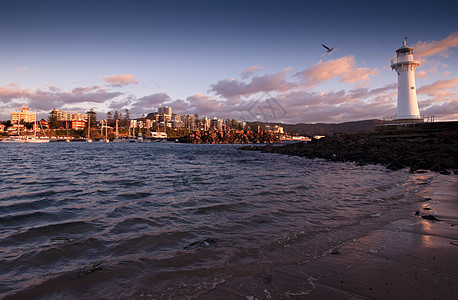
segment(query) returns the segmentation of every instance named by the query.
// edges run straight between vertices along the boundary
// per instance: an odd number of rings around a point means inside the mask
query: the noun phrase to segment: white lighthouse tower
[[[423,121],[420,115],[417,101],[415,81],[415,69],[420,66],[420,62],[418,58],[413,56],[413,48],[406,45],[406,41],[404,39],[402,47],[396,50],[397,56],[391,60],[391,68],[397,72],[398,76],[398,87],[397,110],[395,121],[400,122],[421,122]]]

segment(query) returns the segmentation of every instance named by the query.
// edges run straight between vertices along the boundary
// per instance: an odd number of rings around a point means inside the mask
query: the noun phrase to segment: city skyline
[[[173,1],[98,1],[94,3],[62,1],[22,1],[5,4],[0,14],[0,120],[8,120],[11,112],[26,104],[42,118],[54,108],[71,112],[85,112],[92,108],[102,116],[108,112],[129,110],[133,119],[163,106],[170,106],[178,113],[250,121],[257,120],[249,110],[257,101],[272,97],[285,112],[268,121],[290,123],[343,122],[394,116],[396,112],[397,76],[390,68],[390,62],[405,36],[422,63],[415,76],[421,115],[435,115],[437,120],[458,120],[458,32],[451,1],[415,5],[405,14],[397,2],[367,3],[360,1],[311,4],[300,1],[260,1],[215,3],[204,1],[195,2]],[[328,54],[321,43],[335,49]]]

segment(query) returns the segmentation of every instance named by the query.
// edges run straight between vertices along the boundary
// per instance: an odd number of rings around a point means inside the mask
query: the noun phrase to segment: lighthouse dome
[[[406,45],[406,41],[404,39],[403,44],[403,46],[395,51],[398,53],[413,53],[414,48]]]

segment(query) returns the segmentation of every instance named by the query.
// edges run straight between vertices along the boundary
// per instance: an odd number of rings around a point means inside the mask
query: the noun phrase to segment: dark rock
[[[259,150],[266,152],[300,156],[310,158],[321,158],[331,161],[354,162],[359,165],[370,164],[381,164],[392,170],[397,170],[410,167],[410,172],[425,173],[427,169],[445,174],[450,174],[450,170],[458,170],[458,161],[456,157],[458,150],[458,142],[453,141],[458,135],[458,131],[453,128],[448,132],[441,132],[442,138],[437,138],[438,134],[421,135],[412,137],[406,136],[392,136],[375,133],[347,134],[339,134],[321,139],[313,139],[308,143],[287,144],[282,146],[270,146],[260,149],[247,149],[251,150]],[[246,135],[250,141],[261,141],[252,132]],[[260,142],[269,142],[267,138]],[[458,126],[457,122],[450,126]]]
[[[337,250],[339,249],[332,249],[330,252],[330,254],[337,255],[335,254],[339,254],[341,253]]]
[[[434,221],[440,221],[439,219],[432,215],[426,215],[422,216],[422,218],[427,220]]]
[[[265,277],[264,279],[263,277],[263,282],[267,284],[270,284],[273,280],[273,278],[269,277]]]
[[[405,167],[397,161],[392,161],[394,162],[389,163],[387,166],[388,169],[395,170],[403,169]]]

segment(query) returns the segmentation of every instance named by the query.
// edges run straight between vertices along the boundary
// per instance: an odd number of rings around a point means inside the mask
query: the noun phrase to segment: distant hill
[[[328,124],[324,123],[308,124],[304,123],[292,124],[285,124],[278,123],[276,124],[283,127],[286,132],[292,132],[307,136],[318,135],[332,135],[335,133],[357,133],[363,131],[374,131],[376,126],[381,124],[381,120],[373,119],[371,120],[367,120],[350,122],[338,123],[332,123]]]

